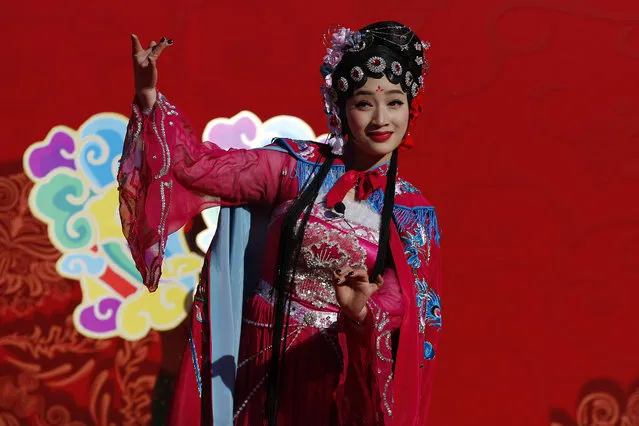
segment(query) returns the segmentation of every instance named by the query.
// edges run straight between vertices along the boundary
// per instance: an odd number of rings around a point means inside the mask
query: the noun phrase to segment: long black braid
[[[282,367],[285,350],[282,350],[282,341],[287,332],[289,315],[285,315],[285,309],[288,313],[290,303],[296,266],[307,223],[313,206],[318,196],[321,187],[333,164],[335,157],[331,154],[325,160],[310,183],[292,204],[283,219],[278,255],[276,277],[274,287],[275,292],[272,352],[268,373],[266,407],[266,411],[269,425],[274,426],[277,422],[280,372]]]
[[[384,196],[384,202],[382,210],[377,257],[370,277],[370,282],[375,282],[378,275],[382,274],[386,263],[386,256],[388,252],[389,245],[390,225],[393,215],[395,192],[395,186],[397,171],[398,155],[398,151],[396,148],[392,154],[389,168],[387,172],[387,181]]]
[[[335,156],[328,156],[310,183],[293,203],[286,214],[282,224],[278,256],[278,265],[276,278],[274,286],[275,291],[272,354],[268,371],[266,407],[266,412],[269,426],[275,426],[277,422],[279,399],[280,374],[284,366],[284,360],[286,344],[285,340],[288,330],[289,311],[291,298],[293,292],[295,271],[306,227],[311,211],[324,181],[329,172],[334,161]],[[389,246],[388,246],[390,223],[393,217],[395,186],[397,171],[397,148],[392,155],[388,171],[380,227],[380,233],[378,253],[370,279],[373,283],[383,271]]]

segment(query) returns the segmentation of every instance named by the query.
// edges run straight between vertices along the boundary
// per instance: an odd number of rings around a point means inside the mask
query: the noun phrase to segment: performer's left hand
[[[376,282],[371,283],[366,270],[362,268],[354,269],[348,267],[344,267],[333,272],[336,298],[343,313],[356,322],[361,322],[365,319],[367,312],[366,304],[370,296],[376,292],[383,284],[383,277],[379,275]]]

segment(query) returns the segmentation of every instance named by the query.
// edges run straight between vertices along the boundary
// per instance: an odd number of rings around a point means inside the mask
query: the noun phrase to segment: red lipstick
[[[376,142],[384,142],[388,140],[392,135],[392,132],[385,131],[381,132],[368,132],[367,135],[368,135],[370,139],[374,140]]]

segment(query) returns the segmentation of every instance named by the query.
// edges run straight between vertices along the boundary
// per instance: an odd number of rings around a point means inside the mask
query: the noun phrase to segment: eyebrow
[[[368,90],[358,89],[353,94],[353,96],[360,95],[374,95],[374,93],[373,92]],[[393,90],[385,91],[385,93],[390,94],[404,94],[403,90],[397,89],[391,89]]]

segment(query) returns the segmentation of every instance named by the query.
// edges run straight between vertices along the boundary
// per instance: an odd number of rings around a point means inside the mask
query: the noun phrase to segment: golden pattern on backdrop
[[[53,247],[48,239],[46,225],[31,216],[28,204],[28,195],[33,183],[23,174],[0,177],[0,424],[9,426],[35,424],[83,426],[94,425],[104,426],[150,424],[152,395],[161,356],[159,333],[153,330],[140,340],[132,341],[116,338],[100,340],[88,338],[77,331],[73,321],[73,311],[83,295],[78,283],[57,275],[55,264],[62,254]]]

